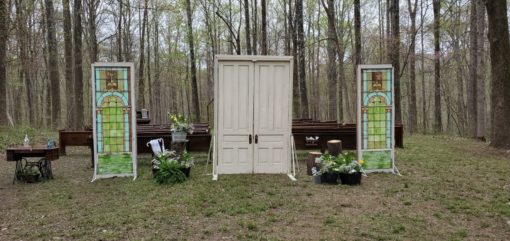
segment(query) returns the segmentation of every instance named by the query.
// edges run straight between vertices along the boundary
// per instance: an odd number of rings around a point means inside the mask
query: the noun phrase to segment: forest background
[[[293,118],[311,118],[321,120],[336,120],[340,123],[355,123],[356,68],[357,64],[392,64],[395,68],[395,101],[397,122],[403,123],[407,133],[444,133],[490,140],[493,146],[510,148],[510,103],[510,68],[510,43],[508,35],[508,20],[507,1],[463,0],[342,0],[93,0],[0,0],[0,125],[82,129],[91,123],[90,64],[96,62],[136,62],[137,109],[150,109],[152,123],[168,123],[167,113],[182,113],[191,117],[194,122],[212,122],[213,104],[214,59],[216,54],[267,55],[294,55],[293,92]]]

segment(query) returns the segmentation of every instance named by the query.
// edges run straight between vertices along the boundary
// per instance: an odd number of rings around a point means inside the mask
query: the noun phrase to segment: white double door
[[[218,158],[218,174],[244,173],[288,173],[290,166],[291,102],[291,69],[290,61],[218,61],[218,105],[219,109],[217,122]]]

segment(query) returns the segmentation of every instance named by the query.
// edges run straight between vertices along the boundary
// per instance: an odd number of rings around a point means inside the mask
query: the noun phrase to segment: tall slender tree
[[[0,25],[0,126],[7,124],[7,85],[6,62],[7,49],[8,31],[8,21],[7,1],[0,1],[0,23],[4,23]]]
[[[268,54],[267,35],[267,7],[266,0],[261,0],[261,13],[262,17],[261,36],[262,40],[261,38],[262,45],[261,43],[261,49],[262,55],[266,55]],[[297,0],[299,1],[301,0]]]
[[[485,141],[486,129],[486,96],[485,83],[486,75],[485,77],[486,69],[486,59],[487,57],[485,48],[486,28],[486,17],[482,0],[476,0],[477,8],[481,10],[477,12],[477,36],[476,36],[478,44],[476,50],[477,59],[476,66],[477,64],[476,79],[476,137],[480,140]]]
[[[488,18],[489,28],[489,35],[490,51],[492,75],[492,137],[491,146],[499,148],[510,148],[510,126],[507,121],[510,120],[510,82],[508,78],[510,75],[510,49],[510,39],[508,26],[507,7],[507,1],[503,0],[485,0]]]
[[[190,53],[190,57],[191,67],[190,65],[191,73],[191,85],[193,112],[193,121],[200,122],[200,110],[198,94],[198,90],[196,65],[195,54],[194,43],[193,30],[192,26],[193,24],[192,17],[191,0],[186,0],[187,27],[187,37]]]
[[[440,47],[440,14],[441,0],[433,0],[434,29],[434,67],[435,70],[434,75],[434,132],[442,132],[441,109],[441,100],[440,85],[441,81],[440,68],[441,68],[440,63],[441,50]]]
[[[75,105],[74,82],[74,70],[73,55],[72,24],[71,17],[70,4],[69,0],[63,0],[63,13],[64,19],[63,23],[64,37],[64,45],[65,75],[66,90],[67,122],[67,128],[76,128],[75,122],[74,103]]]
[[[418,0],[414,0],[412,4],[411,0],[407,0],[409,13],[411,22],[410,37],[410,48],[409,59],[410,67],[409,65],[410,79],[409,78],[410,86],[410,90],[408,110],[409,112],[409,128],[410,133],[416,132],[417,126],[417,109],[416,86],[416,37],[417,33],[416,24],[416,20],[417,8]]]
[[[390,57],[394,70],[394,78],[395,112],[395,121],[400,124],[402,121],[401,112],[402,114],[401,105],[401,101],[400,78],[400,25],[399,21],[400,17],[399,13],[400,11],[399,6],[399,0],[391,0],[390,14],[391,16],[391,39],[392,47],[390,53]]]
[[[323,0],[321,0],[323,6],[326,12],[328,21],[328,30],[327,34],[328,38],[327,42],[328,68],[327,72],[328,84],[328,119],[333,120],[337,119],[337,74],[336,70],[337,66],[336,64],[337,50],[336,46],[337,44],[337,37],[335,29],[335,25],[336,21],[334,0],[328,0],[327,6]],[[339,97],[342,98],[342,96]]]
[[[57,128],[60,124],[60,84],[58,64],[58,48],[57,44],[56,35],[54,15],[54,8],[52,0],[45,0],[46,14],[47,38],[48,54],[49,52],[48,59],[49,75],[51,95],[51,120],[53,128]]]
[[[308,105],[307,89],[306,85],[305,60],[305,44],[304,36],[303,5],[303,0],[296,0],[296,14],[297,36],[297,43],[299,63],[299,80],[300,96],[301,118],[308,118],[309,114]]]
[[[74,85],[75,101],[74,110],[75,116],[76,128],[84,128],[84,115],[83,92],[83,80],[82,57],[82,0],[74,0],[74,22],[73,20],[74,28],[74,32],[73,36],[74,42]]]
[[[252,54],[251,40],[250,29],[250,18],[249,9],[250,7],[249,0],[244,0],[244,4],[245,22],[245,37],[247,54],[250,55]]]
[[[144,0],[144,6],[142,24],[141,30],[140,45],[139,65],[138,72],[138,98],[137,96],[138,103],[138,107],[139,109],[147,107],[145,101],[145,77],[144,73],[145,65],[145,58],[144,53],[145,55],[146,30],[148,14],[148,0]]]

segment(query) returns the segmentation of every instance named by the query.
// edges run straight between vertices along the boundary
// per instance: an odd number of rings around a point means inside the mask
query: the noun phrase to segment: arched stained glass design
[[[133,131],[134,127],[132,106],[134,102],[132,90],[132,65],[122,66],[108,66],[108,64],[93,64],[94,107],[94,131],[95,137],[94,142],[97,160],[95,160],[95,178],[102,176],[114,176],[133,175],[136,171],[136,156],[133,150],[135,141]]]
[[[358,123],[359,125],[358,132],[359,143],[358,150],[359,159],[365,160],[367,170],[393,170],[393,74],[393,70],[391,66],[376,66],[361,66],[359,70],[358,85]]]

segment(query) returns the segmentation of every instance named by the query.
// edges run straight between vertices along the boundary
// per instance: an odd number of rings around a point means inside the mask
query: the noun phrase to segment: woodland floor
[[[406,148],[397,150],[397,165],[403,176],[388,174],[369,174],[358,187],[317,185],[305,174],[304,151],[300,156],[300,174],[294,183],[285,175],[221,175],[218,182],[213,182],[210,175],[203,175],[205,168],[205,153],[191,153],[201,161],[192,171],[192,180],[173,186],[160,186],[152,181],[148,155],[139,159],[139,176],[136,181],[126,178],[105,179],[90,183],[93,171],[90,167],[89,150],[85,148],[69,148],[68,155],[53,163],[54,180],[35,184],[12,183],[14,163],[6,163],[3,148],[0,157],[0,240],[508,240],[510,236],[510,153],[487,147],[484,143],[453,137],[416,135],[405,139]],[[5,132],[1,135],[5,144],[13,135]],[[55,136],[50,131],[46,135]]]

